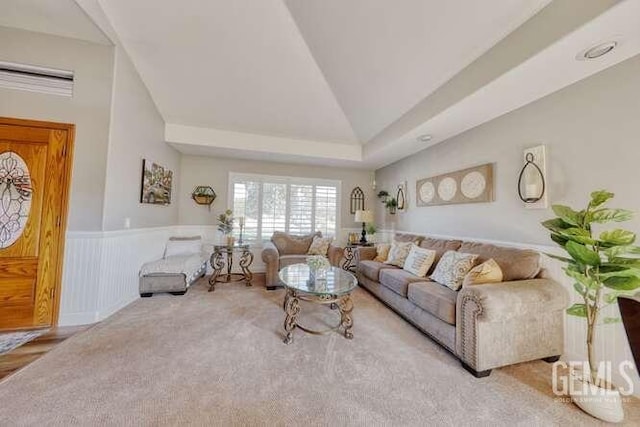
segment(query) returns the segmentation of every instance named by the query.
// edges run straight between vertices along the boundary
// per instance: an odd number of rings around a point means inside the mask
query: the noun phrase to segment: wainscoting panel
[[[107,317],[134,300],[138,297],[138,273],[142,263],[162,257],[167,238],[174,232],[174,227],[164,227],[110,232],[67,232],[63,273],[59,325],[64,326],[94,323]]]
[[[138,288],[138,273],[143,263],[161,258],[167,241],[170,236],[202,236],[206,252],[212,253],[214,244],[223,241],[215,226],[176,226],[103,232],[68,232],[66,238],[59,326],[88,324],[103,320],[139,297]],[[261,259],[262,246],[254,245],[252,251],[254,258],[251,269],[255,273],[265,272],[265,266]],[[359,230],[346,228],[341,230],[337,239],[339,244],[345,244],[348,233]],[[237,260],[234,264],[234,271],[240,272]],[[213,272],[209,264],[207,275]]]

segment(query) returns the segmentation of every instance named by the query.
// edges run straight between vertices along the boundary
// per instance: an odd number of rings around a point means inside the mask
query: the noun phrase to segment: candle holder
[[[238,244],[243,244],[243,233],[245,222],[244,217],[240,217],[238,220],[238,222],[240,230],[238,242]]]
[[[546,185],[543,173],[541,169],[535,162],[535,155],[531,152],[527,152],[525,158],[526,162],[520,172],[518,180],[518,194],[521,200],[525,203],[531,204],[540,201],[543,197],[545,193]]]

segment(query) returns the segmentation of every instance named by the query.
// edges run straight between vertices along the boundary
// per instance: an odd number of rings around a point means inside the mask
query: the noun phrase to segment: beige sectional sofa
[[[503,247],[482,243],[439,239],[410,234],[397,234],[395,241],[413,241],[421,247],[437,251],[436,259],[426,277],[418,277],[400,268],[374,261],[377,250],[373,247],[358,248],[356,253],[358,282],[395,311],[458,357],[466,369],[478,377],[488,376],[492,368],[538,359],[556,361],[563,352],[563,327],[564,311],[568,304],[568,293],[560,284],[546,277],[541,267],[540,254],[534,251]],[[449,250],[478,254],[478,263],[493,258],[503,270],[504,282],[469,286],[456,291],[428,279],[442,255]]]

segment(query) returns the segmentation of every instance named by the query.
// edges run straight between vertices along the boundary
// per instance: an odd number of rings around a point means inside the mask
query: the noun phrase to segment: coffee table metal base
[[[329,295],[315,295],[303,293],[287,287],[283,307],[286,314],[284,325],[286,336],[284,340],[284,344],[290,344],[293,340],[293,331],[298,328],[308,333],[320,335],[343,329],[344,335],[347,339],[352,339],[353,335],[352,331],[353,325],[353,319],[351,314],[353,310],[353,304],[350,294],[346,294],[341,296]],[[322,331],[318,331],[305,327],[298,323],[298,318],[301,310],[300,303],[301,300],[323,305],[329,305],[331,309],[338,308],[340,315],[340,323],[333,327]]]

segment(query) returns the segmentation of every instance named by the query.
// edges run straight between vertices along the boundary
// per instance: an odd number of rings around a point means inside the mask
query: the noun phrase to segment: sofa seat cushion
[[[501,269],[503,273],[503,281],[509,281],[524,280],[536,278],[540,271],[541,267],[541,262],[540,255],[537,251],[497,246],[491,244],[476,242],[464,242],[458,251],[478,255],[478,264],[483,263],[490,259],[494,259]]]
[[[433,315],[443,321],[452,325],[456,324],[456,304],[458,293],[447,287],[434,282],[415,282],[408,285],[408,299],[417,306]]]
[[[184,274],[187,279],[191,278],[196,274],[200,272],[207,261],[207,255],[200,253],[195,254],[191,254],[170,256],[154,261],[146,263],[141,267],[139,274],[140,276],[144,276],[158,274],[164,275],[169,274]]]
[[[397,267],[385,263],[372,260],[363,260],[358,263],[357,268],[364,276],[371,280],[375,281],[379,281],[379,274],[382,269],[397,269]]]
[[[424,281],[426,279],[413,275],[413,274],[401,269],[382,269],[379,274],[379,282],[384,286],[404,297],[407,297],[408,285],[414,282]]]
[[[280,263],[279,265],[280,269],[287,266],[300,263],[306,264],[307,255],[306,254],[304,255],[282,255],[279,259]]]

